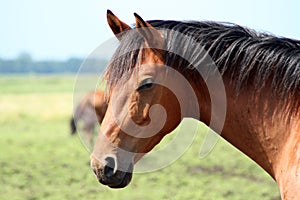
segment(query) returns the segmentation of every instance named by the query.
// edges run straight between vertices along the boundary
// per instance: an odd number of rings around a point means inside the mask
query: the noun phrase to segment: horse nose
[[[116,156],[110,154],[110,155],[100,159],[94,156],[96,155],[91,155],[91,167],[100,183],[108,186],[112,188],[122,188],[129,184],[130,180],[131,181],[133,169],[133,163],[129,163],[124,165],[124,166],[118,163],[117,157],[114,157]]]
[[[110,178],[111,177],[115,174],[117,170],[116,170],[117,168],[116,163],[117,163],[115,158],[113,157],[108,156],[108,157],[105,158],[105,163],[106,161],[104,168],[104,175],[106,178]]]
[[[115,157],[111,156],[106,156],[102,163],[98,158],[97,158],[93,155],[91,155],[91,166],[95,174],[98,178],[101,178],[102,175],[102,178],[108,179],[116,174],[117,170],[117,162]]]

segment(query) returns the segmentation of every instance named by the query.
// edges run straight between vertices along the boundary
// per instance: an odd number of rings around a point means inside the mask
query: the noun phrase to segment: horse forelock
[[[107,91],[108,95],[111,91],[111,90],[117,83],[121,81],[128,80],[130,77],[134,68],[138,62],[138,58],[140,50],[142,49],[143,45],[144,42],[142,37],[135,31],[130,30],[125,33],[122,34],[122,39],[120,42],[107,67],[104,74],[104,78],[106,79],[107,89]]]

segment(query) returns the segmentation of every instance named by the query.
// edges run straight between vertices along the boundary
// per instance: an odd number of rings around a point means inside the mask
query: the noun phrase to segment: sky
[[[207,20],[236,23],[260,31],[269,32],[279,36],[283,36],[300,40],[300,0],[294,0],[185,0],[178,1],[170,0],[86,0],[0,0],[0,58],[5,59],[12,59],[23,53],[27,52],[36,60],[47,60],[51,59],[64,60],[73,57],[86,57],[98,46],[114,36],[106,23],[106,10],[109,9],[123,21],[129,24],[133,24],[135,20],[133,14],[135,12],[139,14],[144,20],[161,19],[186,20]]]

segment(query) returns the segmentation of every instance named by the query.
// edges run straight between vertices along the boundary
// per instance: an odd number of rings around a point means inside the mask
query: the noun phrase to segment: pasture
[[[89,153],[82,144],[78,136],[70,137],[69,122],[72,111],[73,85],[76,77],[72,75],[60,75],[56,76],[0,76],[0,200],[35,200],[39,199],[48,200],[74,199],[141,200],[159,199],[170,200],[198,199],[209,200],[229,199],[233,200],[258,199],[264,199],[271,200],[280,199],[276,183],[261,168],[221,138],[211,153],[203,159],[199,159],[199,147],[203,139],[206,128],[199,124],[200,127],[197,136],[189,149],[175,162],[171,165],[155,172],[134,174],[131,184],[123,189],[114,190],[99,184],[89,166]]]

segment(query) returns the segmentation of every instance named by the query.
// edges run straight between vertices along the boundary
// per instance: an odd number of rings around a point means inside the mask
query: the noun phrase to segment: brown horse
[[[300,199],[300,42],[295,40],[276,37],[269,34],[261,33],[233,24],[229,24],[210,22],[199,22],[165,21],[161,20],[145,21],[135,13],[136,25],[132,28],[117,18],[112,12],[108,11],[107,15],[108,23],[120,43],[106,70],[105,77],[107,81],[109,100],[108,109],[100,128],[100,132],[91,156],[91,165],[97,177],[100,182],[113,188],[125,187],[130,181],[132,177],[133,166],[144,154],[148,152],[179,124],[184,117],[192,117],[203,122],[240,150],[251,158],[275,179],[278,184],[283,199]],[[189,83],[196,98],[195,102],[185,81]],[[222,84],[217,83],[219,79],[218,74],[220,74]],[[176,92],[172,91],[170,87],[175,88]],[[226,93],[224,97],[223,88]]]
[[[77,132],[77,128],[78,122],[82,122],[83,123],[83,127],[82,128],[84,132],[84,133],[87,137],[89,144],[89,145],[93,145],[93,133],[96,125],[101,123],[103,119],[106,112],[107,106],[107,104],[105,100],[105,96],[104,92],[103,92],[99,90],[92,92],[88,93],[85,97],[77,106],[74,113],[73,117],[72,117],[70,122],[71,130],[71,135],[73,135]]]

